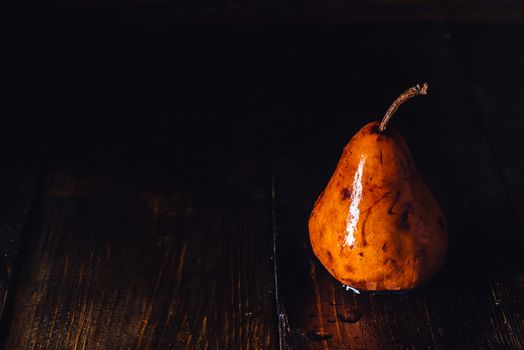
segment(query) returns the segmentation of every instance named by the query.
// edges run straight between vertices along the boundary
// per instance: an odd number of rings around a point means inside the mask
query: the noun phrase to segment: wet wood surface
[[[361,24],[341,27],[256,28],[240,31],[233,28],[146,30],[134,28],[43,34],[23,49],[13,41],[4,67],[20,67],[7,81],[24,85],[9,96],[18,101],[5,110],[1,155],[6,170],[1,174],[2,292],[5,300],[0,333],[5,349],[50,348],[153,349],[521,349],[524,345],[523,186],[522,137],[522,48],[516,44],[524,35],[519,25],[414,25],[374,26]],[[306,224],[315,199],[327,183],[349,138],[369,121],[379,119],[397,94],[420,80],[430,82],[430,94],[403,105],[392,121],[405,137],[416,165],[447,216],[450,239],[449,252],[441,272],[426,286],[406,294],[353,294],[332,278],[311,253]],[[23,116],[32,126],[23,128]],[[39,89],[28,88],[40,80]]]

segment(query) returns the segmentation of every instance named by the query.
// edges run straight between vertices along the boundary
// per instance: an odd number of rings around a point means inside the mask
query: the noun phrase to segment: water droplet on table
[[[337,315],[339,319],[343,322],[349,323],[353,323],[358,321],[362,318],[363,314],[359,309],[355,308],[349,308],[342,312],[338,312]]]
[[[333,337],[332,336],[330,333],[317,331],[310,331],[306,334],[308,339],[314,341],[321,341],[328,340]]]
[[[360,291],[357,289],[353,287],[346,285],[342,285],[343,289],[347,291],[350,291],[356,294],[360,294]]]

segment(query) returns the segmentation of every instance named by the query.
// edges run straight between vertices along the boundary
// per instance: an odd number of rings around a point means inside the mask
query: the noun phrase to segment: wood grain
[[[271,348],[274,341],[272,279],[269,244],[270,220],[266,199],[226,201],[206,192],[206,185],[192,191],[175,181],[155,182],[148,173],[121,178],[110,171],[104,174],[86,174],[62,165],[58,171],[54,166],[47,187],[42,226],[23,271],[16,299],[7,348],[49,347],[54,348],[99,348],[110,349],[133,348]],[[244,161],[228,175],[243,178],[243,173],[257,173],[259,164]]]
[[[16,89],[5,89],[11,104],[0,104],[7,122],[2,119],[0,158],[6,165],[0,176],[0,231],[8,261],[1,292],[9,291],[0,334],[7,349],[45,348],[156,349],[400,349],[523,349],[524,279],[522,232],[522,166],[520,158],[521,70],[520,25],[482,26],[440,24],[354,25],[284,28],[169,27],[168,31],[151,31],[138,27],[115,27],[122,23],[167,23],[172,14],[158,17],[159,7],[119,15],[120,6],[103,15],[102,30],[90,30],[89,15],[101,16],[96,7],[90,13],[51,24],[56,26],[82,19],[73,32],[14,33],[6,71]],[[306,223],[314,201],[329,180],[343,146],[357,130],[371,120],[379,120],[391,102],[403,89],[423,80],[430,83],[429,95],[402,106],[391,122],[404,134],[417,166],[447,216],[451,243],[445,266],[427,286],[406,294],[353,295],[336,282],[311,254]],[[316,5],[335,12],[338,4],[295,4],[301,22]],[[377,20],[357,12],[339,17],[357,21]],[[392,18],[418,17],[416,10]],[[43,160],[52,140],[47,164]],[[17,253],[22,236],[22,254]],[[321,10],[317,19],[326,20]]]
[[[18,266],[25,249],[25,232],[32,230],[33,223],[31,219],[36,209],[36,201],[41,187],[52,137],[53,115],[58,111],[57,100],[64,97],[64,92],[56,87],[62,74],[52,70],[60,62],[60,57],[47,55],[46,43],[42,35],[30,35],[23,33],[17,36],[2,37],[3,54],[0,60],[0,75],[2,79],[0,86],[0,160],[2,167],[0,174],[0,315],[2,319],[2,333],[9,318],[9,304],[5,304],[11,294],[15,292],[16,282],[19,271]],[[0,338],[5,335],[0,332]],[[4,305],[7,310],[4,314]]]
[[[269,158],[266,120],[238,105],[220,109],[220,119],[205,104],[191,108],[193,102],[176,94],[189,88],[177,69],[168,73],[174,98],[155,104],[162,89],[147,83],[150,75],[128,77],[134,82],[111,80],[129,68],[148,61],[152,68],[159,60],[148,51],[141,56],[134,36],[127,37],[133,45],[122,44],[108,55],[96,56],[104,40],[113,41],[95,35],[80,42],[74,51],[75,79],[70,87],[72,93],[58,124],[45,187],[45,197],[37,214],[39,223],[32,233],[13,305],[6,344],[7,349],[48,348],[150,349],[274,348],[276,341],[269,187]],[[217,99],[231,94],[231,90],[213,91]],[[196,76],[184,66],[184,70],[193,80]]]

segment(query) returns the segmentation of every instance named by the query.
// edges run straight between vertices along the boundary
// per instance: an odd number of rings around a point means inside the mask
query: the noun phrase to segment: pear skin
[[[328,271],[339,281],[358,290],[368,291],[407,290],[415,288],[427,282],[440,269],[446,254],[448,238],[445,218],[435,199],[416,169],[407,146],[401,134],[393,127],[386,128],[389,119],[398,106],[407,99],[427,91],[427,84],[409,89],[395,101],[404,98],[398,105],[393,104],[381,123],[375,122],[369,123],[356,133],[345,147],[335,171],[326,187],[315,202],[308,224],[313,252]],[[412,96],[403,96],[411,90]]]

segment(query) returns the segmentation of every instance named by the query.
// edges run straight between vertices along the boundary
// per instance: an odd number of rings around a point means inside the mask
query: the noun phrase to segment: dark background
[[[466,4],[455,2],[284,2],[173,2],[101,3],[91,2],[5,7],[0,15],[0,163],[1,337],[4,348],[197,349],[277,348],[286,349],[521,349],[524,345],[524,284],[522,223],[524,219],[524,137],[524,86],[524,8],[517,2]],[[406,139],[418,169],[434,193],[448,220],[450,245],[444,268],[427,286],[403,295],[354,295],[347,292],[318,263],[310,251],[306,222],[315,199],[328,181],[344,145],[367,122],[380,119],[392,100],[408,87],[427,80],[430,94],[403,105],[393,120]]]

